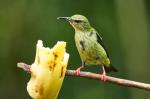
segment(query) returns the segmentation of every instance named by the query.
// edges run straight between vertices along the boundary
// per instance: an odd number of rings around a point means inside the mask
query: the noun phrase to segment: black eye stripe
[[[77,23],[83,22],[82,21],[82,20],[73,20]]]

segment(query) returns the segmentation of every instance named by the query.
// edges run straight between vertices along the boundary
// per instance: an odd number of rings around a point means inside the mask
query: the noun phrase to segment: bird
[[[84,65],[93,66],[98,65],[102,66],[102,74],[101,79],[102,81],[106,81],[106,73],[113,71],[113,72],[117,72],[118,70],[112,65],[109,57],[108,52],[105,47],[103,41],[102,37],[91,25],[88,19],[84,16],[79,14],[75,14],[70,17],[57,17],[57,19],[62,19],[68,21],[73,28],[74,28],[75,32],[75,43],[81,59],[82,63],[80,67],[76,69],[76,75],[80,75],[80,70],[86,66]]]

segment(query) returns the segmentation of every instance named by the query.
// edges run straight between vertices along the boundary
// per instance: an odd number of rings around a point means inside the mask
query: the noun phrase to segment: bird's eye
[[[81,20],[73,20],[77,23],[81,23],[83,21]]]

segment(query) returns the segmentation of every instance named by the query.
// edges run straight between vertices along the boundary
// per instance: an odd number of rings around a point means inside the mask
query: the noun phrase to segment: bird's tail
[[[118,70],[116,68],[111,65],[113,64],[111,64],[108,66],[110,67],[104,66],[106,73],[113,71],[114,72],[118,72]]]

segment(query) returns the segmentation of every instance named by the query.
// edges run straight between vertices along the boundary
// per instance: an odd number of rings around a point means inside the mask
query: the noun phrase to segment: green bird
[[[76,70],[76,74],[79,75],[80,73],[80,69],[81,69],[86,65],[90,66],[95,65],[101,65],[102,67],[103,72],[102,75],[101,80],[106,81],[106,73],[112,71],[117,72],[117,68],[116,70],[112,65],[110,61],[109,56],[105,47],[104,46],[102,39],[102,38],[98,33],[90,24],[88,20],[85,16],[76,14],[70,17],[59,17],[56,19],[64,19],[68,21],[73,27],[75,30],[75,40],[76,46],[77,48],[82,61],[82,65]]]

